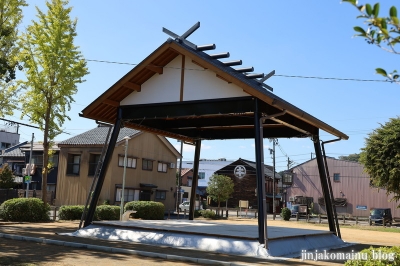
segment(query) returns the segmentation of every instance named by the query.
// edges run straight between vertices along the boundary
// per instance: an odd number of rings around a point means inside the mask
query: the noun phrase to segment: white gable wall
[[[186,57],[185,63],[183,100],[186,101],[224,98],[248,96],[241,88],[231,83],[229,83],[217,77],[215,73],[209,70],[205,70],[201,67],[193,63],[191,58]],[[181,68],[182,56],[180,55],[164,67],[163,74],[157,74],[141,85],[141,92],[133,92],[121,101],[121,105],[147,104],[151,103],[176,102],[180,100]]]
[[[186,57],[185,65],[184,92],[184,101],[210,99],[227,98],[234,97],[251,96],[246,93],[239,87],[231,83],[229,83],[217,77],[215,73],[209,70],[205,70],[192,62],[192,59]]]

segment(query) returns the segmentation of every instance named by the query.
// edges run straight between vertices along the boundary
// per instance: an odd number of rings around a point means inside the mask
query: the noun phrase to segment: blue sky
[[[373,71],[378,66],[392,71],[398,67],[395,63],[396,55],[387,53],[374,46],[368,44],[361,38],[354,38],[353,26],[362,25],[363,21],[355,19],[359,12],[349,4],[336,1],[226,1],[205,0],[201,1],[144,1],[122,0],[117,1],[71,0],[69,5],[73,7],[72,16],[78,18],[76,43],[87,60],[100,60],[135,64],[141,61],[166,40],[169,36],[162,32],[162,26],[180,35],[199,20],[202,26],[188,40],[198,45],[215,43],[217,47],[213,52],[230,52],[230,59],[241,59],[244,66],[253,66],[256,72],[268,73],[274,69],[277,74],[266,82],[273,87],[275,94],[328,124],[349,135],[349,140],[326,145],[327,155],[335,157],[359,152],[369,132],[399,114],[400,85],[378,82],[345,81],[282,77],[278,75],[286,75],[383,80]],[[95,122],[78,116],[81,111],[134,66],[87,61],[90,74],[85,77],[86,82],[80,85],[69,115],[72,120],[64,124],[65,134],[59,135],[55,140],[63,140],[96,127]],[[235,160],[239,157],[255,161],[254,140],[202,141],[201,158]],[[281,149],[276,147],[276,165],[278,170],[286,169],[287,155],[297,164],[309,159],[314,150],[312,141],[308,139],[279,139]],[[30,6],[24,9],[24,21],[21,27],[22,31],[36,15],[35,5],[45,10],[44,1],[30,1]],[[43,139],[43,133],[28,127],[20,127],[21,141],[30,140],[31,134],[35,132],[36,142]],[[193,160],[194,148],[185,145],[183,154],[184,160]],[[385,15],[391,5],[395,5],[395,1],[385,1],[381,6],[381,13]],[[5,119],[29,123],[26,117],[21,120],[18,113]],[[325,141],[336,137],[321,131],[321,139]],[[273,164],[269,152],[265,149],[265,164]],[[272,144],[266,139],[263,145],[268,149]],[[179,150],[180,144],[175,140],[170,141]]]

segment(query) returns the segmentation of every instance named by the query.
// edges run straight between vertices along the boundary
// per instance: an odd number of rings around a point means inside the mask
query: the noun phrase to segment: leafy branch
[[[342,0],[342,2],[348,2],[358,9],[361,14],[357,18],[364,19],[367,26],[366,30],[362,27],[356,26],[353,29],[357,32],[356,36],[365,38],[368,44],[375,45],[388,52],[395,54],[400,54],[400,52],[396,50],[396,45],[400,43],[400,22],[397,16],[397,8],[393,5],[389,10],[389,17],[379,17],[380,5],[378,2],[372,6],[371,4],[359,5],[357,0]],[[376,68],[376,73],[385,77],[390,81],[400,84],[400,76],[395,69],[390,74],[382,68]]]

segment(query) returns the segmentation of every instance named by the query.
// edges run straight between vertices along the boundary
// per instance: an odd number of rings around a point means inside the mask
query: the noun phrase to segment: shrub
[[[135,218],[139,218],[147,220],[163,220],[164,218],[165,207],[163,203],[151,201],[132,201],[125,204],[124,211],[130,210],[134,210],[137,211],[134,216]]]
[[[347,260],[344,264],[349,266],[376,265],[400,265],[400,246],[394,246],[392,247],[383,247],[375,248],[371,247],[367,249],[362,250],[357,254],[356,252],[355,255],[354,260]]]
[[[197,218],[201,216],[202,215],[201,212],[202,211],[196,210],[194,212],[194,218]]]
[[[119,220],[120,218],[120,206],[105,205],[101,205],[96,207],[95,216],[97,220]]]
[[[84,209],[84,205],[69,205],[67,206],[61,206],[59,210],[59,219],[62,220],[80,220],[82,216]]]
[[[291,216],[291,212],[290,209],[285,207],[286,208],[282,208],[280,216],[284,219],[283,220],[287,221],[289,220]]]
[[[213,219],[217,216],[216,215],[212,210],[204,210],[202,211],[201,212],[202,216],[205,218],[209,218]]]
[[[43,200],[36,198],[15,198],[6,201],[2,203],[0,209],[2,209],[1,214],[2,218],[7,221],[28,222],[33,222],[50,221],[48,213],[50,210],[50,205],[48,204],[44,205]]]

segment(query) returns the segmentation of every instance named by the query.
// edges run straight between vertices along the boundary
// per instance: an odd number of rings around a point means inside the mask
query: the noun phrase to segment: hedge
[[[41,199],[35,198],[13,198],[15,199],[10,199],[2,203],[0,207],[1,211],[1,218],[6,221],[29,222],[36,222],[49,221],[50,219],[48,213],[50,210],[50,205],[48,204],[44,205],[44,203]]]
[[[125,211],[130,210],[135,210],[136,212],[134,215],[135,218],[140,218],[146,220],[164,220],[164,216],[165,208],[164,204],[160,203],[161,202],[147,201],[133,201],[126,203],[126,204],[124,208]]]
[[[392,247],[383,247],[375,248],[371,247],[354,254],[355,259],[351,260],[347,260],[344,265],[351,266],[377,266],[396,265],[400,265],[400,246],[394,246]]]
[[[101,205],[97,207],[95,213],[95,219],[98,220],[119,220],[120,218],[120,206],[106,205]]]
[[[59,219],[62,220],[80,220],[82,216],[84,209],[84,205],[64,205],[66,206],[61,206],[59,210]]]

